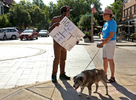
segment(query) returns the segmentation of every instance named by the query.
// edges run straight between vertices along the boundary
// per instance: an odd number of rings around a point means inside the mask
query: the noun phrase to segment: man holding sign
[[[57,78],[56,78],[58,67],[59,62],[60,64],[60,77],[58,77],[62,80],[70,80],[70,77],[66,76],[65,71],[65,62],[67,54],[67,50],[59,44],[53,39],[54,47],[54,55],[55,57],[53,63],[52,79],[52,82],[57,82]],[[60,8],[61,12],[61,15],[53,18],[52,21],[52,22],[49,28],[49,32],[51,32],[55,27],[59,27],[60,23],[60,22],[65,16],[67,17],[71,16],[70,15],[71,8],[70,10],[69,6],[64,6]]]

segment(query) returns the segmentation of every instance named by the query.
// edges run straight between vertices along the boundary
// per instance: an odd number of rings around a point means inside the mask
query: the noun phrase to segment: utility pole
[[[91,21],[91,41],[89,42],[94,42],[93,35],[93,24],[94,26],[93,19],[93,11],[90,12],[92,12]],[[94,6],[93,2],[91,5],[91,9],[93,10]]]
[[[91,21],[91,42],[94,42],[93,35],[93,24],[94,26],[93,19],[93,14],[92,12]]]

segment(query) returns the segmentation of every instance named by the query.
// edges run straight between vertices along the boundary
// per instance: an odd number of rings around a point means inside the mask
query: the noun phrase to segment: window
[[[12,32],[12,29],[9,29],[9,32]]]
[[[2,31],[4,30],[0,29],[0,33],[4,32]]]
[[[125,17],[125,9],[124,11],[124,19]]]
[[[1,7],[1,14],[3,14],[3,7]]]
[[[127,16],[128,14],[128,8],[127,10]]]
[[[10,28],[11,32],[16,32],[16,30],[15,29],[11,29]]]
[[[128,10],[126,8],[125,13],[125,17],[127,17],[128,13],[127,12]]]
[[[6,32],[16,32],[16,30],[14,29],[7,29]]]
[[[134,13],[136,13],[136,5],[134,5]]]
[[[130,7],[130,15],[132,15],[132,7]]]
[[[6,29],[6,32],[10,32],[10,29]]]

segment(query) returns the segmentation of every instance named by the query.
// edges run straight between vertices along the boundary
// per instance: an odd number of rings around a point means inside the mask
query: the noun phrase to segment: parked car
[[[20,40],[27,39],[28,40],[29,39],[33,40],[34,38],[38,39],[38,31],[37,33],[35,29],[27,29],[23,31],[20,35]]]
[[[15,39],[19,38],[20,32],[16,27],[5,27],[7,28],[2,28],[0,30],[0,39],[3,39],[4,34],[3,31],[5,29],[6,33],[7,39]]]
[[[38,34],[39,38],[40,36],[43,37],[48,37],[49,36],[49,32],[46,30],[40,30]]]

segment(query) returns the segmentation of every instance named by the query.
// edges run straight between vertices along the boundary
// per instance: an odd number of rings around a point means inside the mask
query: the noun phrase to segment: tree
[[[25,6],[26,5],[26,1],[25,0],[21,0],[19,3],[20,5]]]
[[[77,25],[77,24],[79,21],[81,17],[81,15],[85,15],[87,13],[91,13],[91,9],[92,10],[90,6],[93,2],[94,4],[95,5],[98,12],[99,13],[101,11],[100,4],[101,6],[100,0],[58,0],[56,5],[52,3],[50,3],[48,12],[50,21],[55,15],[59,15],[60,13],[60,8],[65,5],[67,5],[72,9],[74,10],[71,12],[70,19],[73,23]],[[95,14],[95,18],[97,15],[97,14]]]
[[[60,15],[60,9],[57,5],[52,2],[51,3],[50,1],[49,6],[45,7],[44,13],[45,12],[48,18],[48,22],[50,23],[53,17],[56,16]]]
[[[4,15],[0,16],[0,27],[5,27],[10,25],[9,22],[9,21],[6,15],[2,14]]]
[[[97,13],[94,13],[94,17],[97,21],[99,18],[99,14],[101,11],[100,4],[101,6],[100,0],[67,0],[57,0],[57,4],[55,4],[52,2],[49,3],[49,6],[45,5],[44,4],[42,0],[33,0],[33,2],[32,3],[27,0],[22,0],[18,3],[20,4],[16,4],[16,3],[10,7],[10,10],[8,14],[7,15],[10,22],[13,26],[17,26],[22,27],[22,26],[26,27],[29,22],[30,26],[35,27],[39,29],[45,28],[48,29],[49,25],[50,24],[53,17],[56,16],[60,15],[60,8],[65,5],[68,5],[73,11],[71,12],[70,19],[75,25],[79,25],[78,24],[81,18],[81,16],[86,14],[87,13],[91,13],[92,10],[90,6],[93,2],[97,10]]]
[[[89,30],[91,27],[91,17],[90,17],[83,15],[82,15],[79,22],[78,23],[78,27],[83,30]],[[97,19],[96,21],[95,17],[93,17],[94,26],[98,25],[97,23]],[[89,13],[85,14],[88,15],[92,15]]]
[[[121,10],[122,2],[123,1],[119,0],[117,1],[112,4],[109,5],[111,6],[108,6],[105,8],[112,9],[113,14],[115,15],[114,19],[117,21],[119,21],[121,18]]]
[[[13,7],[15,8],[10,9],[8,14],[7,12],[7,14],[9,20],[12,24],[13,25],[14,25],[20,28],[21,30],[22,27],[26,27],[28,23],[29,25],[31,22],[31,18],[29,13],[27,13],[29,12],[25,10],[21,5],[18,4]]]
[[[31,14],[31,19],[32,21],[31,26],[33,26],[39,29],[43,28],[45,22],[45,24],[46,24],[45,20],[46,22],[45,14],[38,6],[34,5],[33,5],[31,9],[30,11],[29,9],[30,16]],[[44,22],[44,23],[43,24],[43,22]]]
[[[89,30],[91,27],[91,17],[87,17],[84,15],[82,15],[79,22],[78,23],[78,27],[83,30]],[[89,13],[86,14],[91,15]]]
[[[42,0],[33,0],[32,4],[37,6],[41,8],[42,9],[44,9],[44,4]]]

